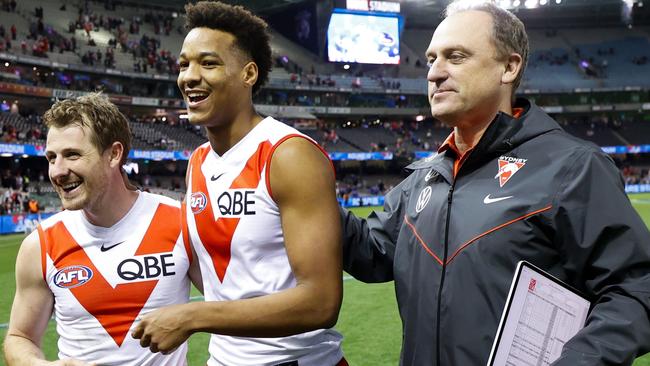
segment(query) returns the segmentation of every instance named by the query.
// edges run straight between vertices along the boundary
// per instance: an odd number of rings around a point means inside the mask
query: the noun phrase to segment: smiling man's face
[[[91,209],[99,209],[107,189],[108,175],[110,171],[110,149],[101,154],[90,139],[91,130],[74,124],[62,128],[50,127],[48,132],[45,155],[49,163],[48,175],[54,188],[61,200],[63,208],[68,210]]]
[[[428,95],[433,117],[442,121],[451,126],[455,126],[460,120],[473,119],[471,115],[481,115],[486,109],[492,108],[499,103],[501,96],[501,78],[505,69],[505,62],[497,60],[498,53],[492,38],[493,22],[490,13],[471,10],[454,14],[445,19],[436,29],[426,53],[429,69],[427,76],[428,84]]]

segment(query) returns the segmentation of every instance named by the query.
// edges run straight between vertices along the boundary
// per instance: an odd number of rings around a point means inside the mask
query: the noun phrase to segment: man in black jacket
[[[429,92],[432,115],[454,129],[436,155],[408,166],[413,173],[387,195],[384,209],[363,221],[344,211],[344,269],[364,282],[394,281],[404,332],[401,365],[486,365],[514,271],[519,260],[529,261],[593,297],[593,307],[583,329],[564,345],[561,356],[553,365],[630,365],[636,356],[650,351],[650,233],[627,199],[620,174],[610,158],[596,146],[569,135],[541,109],[525,99],[512,100],[524,71],[529,48],[524,26],[514,15],[490,3],[466,7],[452,2],[445,18],[435,31],[427,51]]]

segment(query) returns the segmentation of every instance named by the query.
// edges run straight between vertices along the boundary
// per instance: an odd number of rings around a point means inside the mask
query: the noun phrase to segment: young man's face
[[[189,120],[191,124],[212,127],[228,121],[236,112],[243,98],[250,99],[250,89],[246,89],[242,77],[243,68],[245,64],[242,52],[234,45],[235,37],[229,33],[208,28],[193,28],[185,38],[179,58],[180,70],[177,83],[187,106]]]
[[[435,31],[426,53],[430,68],[427,75],[429,100],[433,117],[453,126],[462,120],[473,120],[475,115],[480,117],[485,111],[499,104],[504,94],[501,85],[501,77],[505,70],[505,62],[497,61],[497,52],[492,39],[493,22],[490,14],[482,11],[464,11],[450,16],[443,21]]]
[[[107,189],[109,169],[110,149],[101,154],[90,140],[91,131],[87,128],[76,125],[61,128],[51,127],[48,132],[46,144],[46,157],[49,163],[49,176],[53,186],[60,198],[64,209],[72,210],[87,209],[98,209],[99,204]]]

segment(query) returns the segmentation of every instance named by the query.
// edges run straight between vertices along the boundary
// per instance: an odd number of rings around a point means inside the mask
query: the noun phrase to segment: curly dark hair
[[[269,73],[272,67],[272,55],[267,23],[240,5],[235,6],[216,1],[200,1],[195,4],[189,4],[185,5],[186,16],[185,27],[188,31],[195,28],[202,27],[223,31],[232,34],[235,38],[236,46],[255,62],[258,68],[258,77],[252,91],[254,95],[268,79]]]

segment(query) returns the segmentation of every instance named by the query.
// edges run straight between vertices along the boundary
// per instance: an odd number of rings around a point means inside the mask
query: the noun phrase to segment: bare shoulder
[[[297,137],[290,138],[281,143],[276,149],[273,155],[274,163],[286,161],[289,160],[300,161],[304,159],[313,159],[320,160],[325,163],[328,163],[328,159],[325,152],[314,142],[308,138],[295,136]]]
[[[39,235],[37,230],[35,230],[24,238],[21,244],[19,252],[19,257],[21,254],[26,255],[36,255],[40,260],[40,240]]]
[[[41,252],[40,241],[38,231],[35,230],[26,237],[22,242],[16,260],[16,268],[17,278],[42,278],[41,273]]]
[[[274,198],[282,198],[283,193],[289,194],[296,193],[296,189],[302,190],[310,187],[316,191],[331,186],[333,190],[334,178],[332,166],[325,152],[318,147],[314,142],[305,138],[292,138],[285,141],[279,146],[278,146],[273,154],[270,165],[270,182]]]

